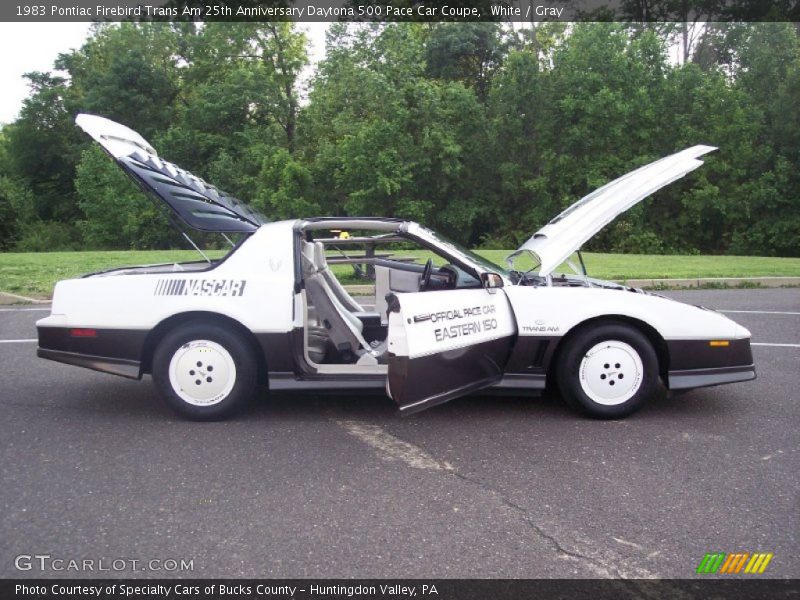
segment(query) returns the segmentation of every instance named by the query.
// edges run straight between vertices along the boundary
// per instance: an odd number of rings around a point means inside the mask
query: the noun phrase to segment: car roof
[[[355,217],[343,216],[341,217],[314,217],[301,220],[300,225],[300,229],[307,230],[335,228],[346,228],[369,229],[384,231],[396,231],[404,225],[412,222],[402,219],[387,217]]]

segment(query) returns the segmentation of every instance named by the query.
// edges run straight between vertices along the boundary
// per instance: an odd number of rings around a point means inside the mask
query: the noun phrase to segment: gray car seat
[[[374,349],[364,338],[362,334],[364,323],[345,307],[329,284],[324,274],[318,267],[320,263],[315,259],[313,264],[310,264],[310,255],[314,250],[311,244],[304,243],[302,250],[303,269],[307,296],[316,309],[317,320],[329,339],[339,352],[351,352],[358,357],[357,365],[373,365],[378,364],[378,358],[384,349]]]
[[[314,259],[316,268],[323,276],[331,289],[339,301],[345,308],[351,312],[364,312],[363,307],[357,303],[342,285],[328,267],[325,251],[325,245],[321,242],[314,242]]]

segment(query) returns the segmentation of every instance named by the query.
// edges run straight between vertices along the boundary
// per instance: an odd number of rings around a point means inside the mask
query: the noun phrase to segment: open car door
[[[387,393],[398,405],[402,413],[411,414],[492,385],[501,379],[515,341],[517,332],[516,322],[509,301],[501,288],[483,289],[436,291],[394,294],[389,296],[388,360]]]

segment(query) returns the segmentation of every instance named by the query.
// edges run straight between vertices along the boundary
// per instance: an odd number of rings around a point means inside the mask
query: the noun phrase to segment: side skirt
[[[349,377],[345,375],[327,376],[311,376],[299,377],[295,374],[290,372],[269,372],[269,391],[284,392],[305,392],[346,393],[355,391],[374,392],[382,392],[385,388],[385,375],[369,376],[364,375]]]
[[[347,393],[358,392],[383,394],[385,391],[386,375],[349,377],[338,375],[333,377],[327,376],[305,377],[299,378],[292,372],[271,372],[269,376],[269,390],[280,392],[302,392]],[[492,386],[473,393],[492,395],[539,395],[545,388],[545,375],[509,374]]]
[[[525,394],[540,395],[546,386],[546,376],[544,373],[532,374],[520,374],[506,373],[500,381],[490,388],[485,392],[509,395],[520,395]]]

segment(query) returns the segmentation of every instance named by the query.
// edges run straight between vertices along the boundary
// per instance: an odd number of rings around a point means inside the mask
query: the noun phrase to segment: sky
[[[0,65],[0,123],[8,123],[15,120],[23,100],[28,94],[28,86],[22,76],[26,72],[51,70],[58,54],[81,46],[89,31],[90,23],[16,23],[2,22],[0,26],[0,54],[3,58]]]
[[[12,122],[16,117],[29,90],[22,74],[32,71],[50,71],[57,55],[80,47],[88,35],[91,23],[14,23],[2,22],[0,26],[0,54],[3,58],[0,62],[0,124]],[[307,81],[314,66],[324,55],[324,45],[327,23],[307,23],[300,26],[307,33],[310,43],[309,50],[310,66],[301,78]]]

